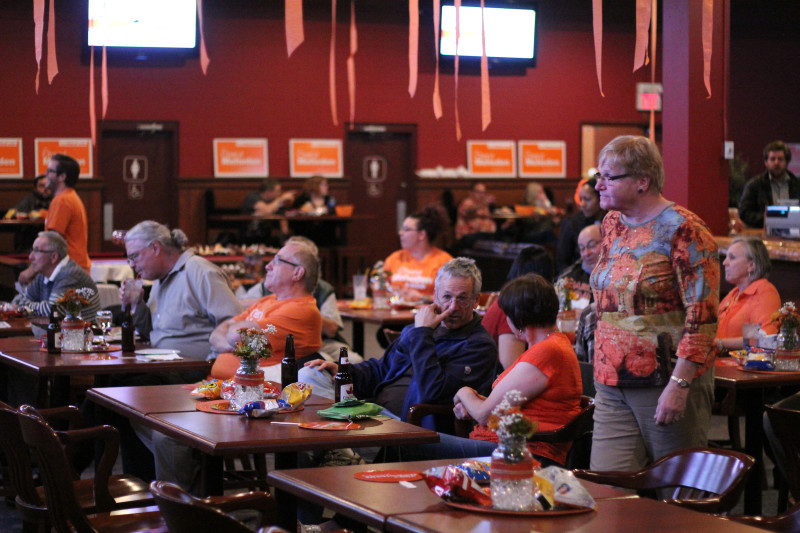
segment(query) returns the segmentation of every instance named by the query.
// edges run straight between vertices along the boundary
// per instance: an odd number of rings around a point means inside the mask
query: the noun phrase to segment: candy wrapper
[[[559,467],[551,466],[534,471],[534,478],[540,491],[552,507],[556,507],[560,505],[596,509],[596,502],[570,471]]]
[[[280,394],[280,399],[293,408],[296,408],[302,405],[311,394],[312,390],[312,386],[302,382],[298,382],[287,385]]]
[[[492,505],[491,498],[464,470],[456,465],[450,465],[431,468],[423,472],[423,477],[430,490],[440,497],[448,501],[472,503],[487,507]]]
[[[237,412],[240,414],[244,414],[250,418],[267,418],[283,410],[291,410],[290,406],[282,400],[268,399],[267,400],[250,402],[243,407]]]
[[[234,383],[232,378],[223,381],[221,385],[221,399],[231,400],[235,397]]]
[[[490,464],[486,462],[473,460],[468,460],[454,466],[461,469],[472,479],[479,483],[487,483],[491,480],[490,469]]]
[[[222,382],[217,379],[210,379],[210,380],[200,383],[195,389],[190,392],[191,396],[211,400],[221,398]]]

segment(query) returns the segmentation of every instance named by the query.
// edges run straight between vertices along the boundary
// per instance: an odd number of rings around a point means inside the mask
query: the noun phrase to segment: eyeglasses
[[[58,173],[58,169],[47,168],[46,170],[46,174],[49,173],[59,174]]]
[[[294,267],[298,267],[302,266],[300,264],[289,261],[277,255],[275,255],[272,260],[271,262],[280,262]]]
[[[402,232],[416,232],[420,231],[420,229],[405,227],[407,226],[402,226],[399,231]]]
[[[129,264],[136,262],[141,253],[152,244],[152,240],[151,242],[149,242],[137,252],[131,253],[128,254],[127,259]]]
[[[474,303],[475,299],[474,297],[460,296],[455,297],[449,294],[445,294],[438,297],[439,301],[446,307],[449,307],[454,299],[457,307],[466,307]]]
[[[31,252],[43,254],[48,254],[54,252],[54,250],[40,249],[35,247],[31,249]]]
[[[614,176],[603,176],[598,172],[593,176],[596,181],[611,182],[628,177],[631,177],[631,175],[627,173]]]

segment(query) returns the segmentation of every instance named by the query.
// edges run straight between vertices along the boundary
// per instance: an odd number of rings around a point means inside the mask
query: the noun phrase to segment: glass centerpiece
[[[240,365],[234,376],[234,395],[231,401],[231,407],[237,410],[254,401],[259,401],[263,399],[264,383],[264,373],[259,366],[259,360],[271,357],[272,352],[268,334],[275,334],[277,330],[274,325],[268,325],[265,329],[249,328],[237,329],[240,339],[233,352],[240,360]]]
[[[534,509],[534,481],[533,476],[534,460],[527,446],[527,438],[536,431],[538,424],[525,416],[519,406],[527,401],[517,389],[506,392],[503,400],[493,410],[487,427],[495,432],[498,438],[498,445],[491,457],[491,494],[493,507],[501,510],[525,511]]]
[[[772,319],[773,324],[778,328],[779,332],[776,338],[776,353],[775,364],[776,370],[783,371],[796,371],[800,370],[800,339],[798,339],[798,330],[800,327],[800,316],[794,302],[786,302],[779,311],[773,314]]]
[[[77,289],[71,288],[66,290],[64,294],[55,302],[57,306],[65,316],[61,324],[62,341],[61,346],[63,351],[83,351],[85,348],[85,335],[84,337],[85,324],[80,315],[83,308],[91,304],[90,299],[95,295],[95,291],[87,287]]]
[[[389,296],[389,273],[384,270],[384,265],[383,261],[378,261],[373,268],[370,277],[370,283],[373,299],[373,309],[390,309]]]
[[[574,288],[575,284],[574,279],[567,277],[559,279],[556,283],[555,286],[559,301],[559,311],[557,317],[557,326],[560,331],[566,334],[574,344],[576,331],[578,322],[577,317],[577,312],[573,307],[573,301],[578,300],[578,295]]]

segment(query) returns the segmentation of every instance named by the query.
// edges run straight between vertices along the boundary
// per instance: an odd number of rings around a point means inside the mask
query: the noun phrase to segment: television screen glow
[[[533,59],[535,52],[534,48],[535,38],[535,10],[531,8],[507,8],[488,7],[484,8],[486,52],[488,58]],[[458,56],[482,56],[481,27],[481,8],[477,6],[462,6],[460,10],[460,19],[459,23],[460,35],[458,50]],[[455,35],[456,27],[455,7],[451,5],[442,5],[441,12],[440,54],[454,56],[456,49]]]
[[[88,46],[95,46],[143,48],[194,48],[196,39],[196,0],[88,0]]]

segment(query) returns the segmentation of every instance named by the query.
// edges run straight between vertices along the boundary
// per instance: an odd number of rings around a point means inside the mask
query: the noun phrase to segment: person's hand
[[[240,321],[232,322],[228,328],[226,336],[226,340],[228,344],[228,349],[233,350],[237,344],[241,339],[241,337],[238,330],[245,328],[248,329],[261,329],[261,326],[256,322],[252,320]]]
[[[321,359],[317,359],[306,362],[304,366],[311,368],[315,368],[317,371],[321,372],[325,370],[329,370],[332,375],[336,375],[338,372],[338,364],[334,363],[334,362]]]
[[[435,304],[430,304],[419,308],[415,316],[415,327],[428,327],[434,329],[447,317],[453,312],[455,302],[454,298],[453,303],[449,308],[442,310]]]
[[[682,388],[674,381],[670,380],[659,398],[654,418],[657,425],[669,425],[678,422],[683,418],[686,407],[689,388]]]
[[[131,310],[137,306],[142,300],[144,291],[142,281],[139,279],[128,278],[123,281],[120,288],[120,296],[123,307],[128,306]]]
[[[454,415],[457,419],[462,420],[471,420],[472,418],[470,414],[467,411],[462,403],[455,404],[453,409]]]
[[[29,285],[33,280],[37,274],[32,267],[33,266],[29,266],[19,274],[18,281],[22,286]]]

